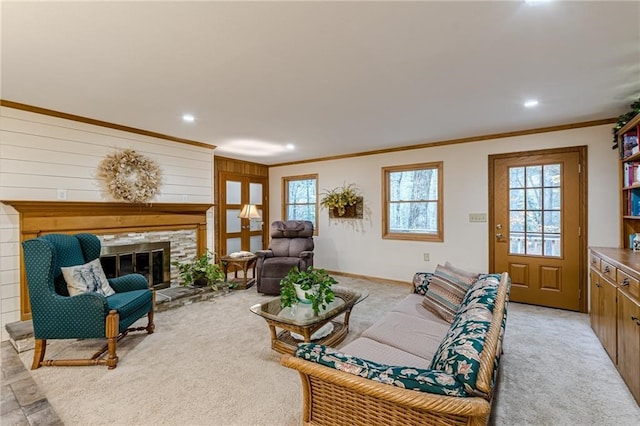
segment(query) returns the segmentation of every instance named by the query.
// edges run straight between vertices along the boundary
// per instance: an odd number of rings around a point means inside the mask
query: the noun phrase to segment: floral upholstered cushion
[[[413,277],[413,293],[416,294],[425,295],[428,290],[429,282],[429,277],[433,275],[433,273],[425,272],[416,272]]]
[[[434,273],[429,278],[428,290],[425,294],[423,301],[423,306],[446,321],[452,323],[455,316],[461,305],[463,299],[468,290],[475,281],[477,276],[469,275],[456,268],[449,266],[438,265]]]
[[[439,370],[452,375],[464,386],[466,393],[474,395],[479,394],[476,384],[480,367],[481,354],[483,350],[488,332],[492,321],[500,275],[483,275],[474,284],[465,296],[461,307],[447,334],[436,351],[429,368]]]
[[[89,292],[95,292],[105,296],[105,297],[113,295],[116,292],[111,288],[98,258],[94,260],[85,264],[81,265],[65,267],[61,267],[62,274],[67,284],[67,289],[70,296],[73,296]]]
[[[298,346],[294,356],[351,374],[383,383],[411,390],[415,390],[437,394],[462,397],[467,395],[463,388],[453,375],[438,371],[399,366],[393,366],[377,363],[342,353],[332,348],[323,345],[312,343],[305,343]]]

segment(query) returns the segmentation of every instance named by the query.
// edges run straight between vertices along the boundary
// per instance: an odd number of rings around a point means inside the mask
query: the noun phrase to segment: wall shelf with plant
[[[331,190],[324,190],[321,194],[320,202],[321,206],[328,209],[330,218],[363,218],[363,198],[360,194],[358,189],[353,183],[348,185],[344,184],[343,186],[335,188]]]

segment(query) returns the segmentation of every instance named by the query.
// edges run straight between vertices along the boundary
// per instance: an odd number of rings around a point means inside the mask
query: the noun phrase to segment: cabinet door
[[[601,278],[598,272],[592,269],[590,271],[590,322],[596,336],[601,340],[602,333],[601,326],[600,298]]]
[[[620,373],[637,402],[640,403],[640,304],[621,291],[618,300],[618,368]]]
[[[602,334],[601,341],[605,349],[615,364],[617,364],[617,287],[612,283],[603,277],[601,280],[599,307],[600,311],[601,329]]]

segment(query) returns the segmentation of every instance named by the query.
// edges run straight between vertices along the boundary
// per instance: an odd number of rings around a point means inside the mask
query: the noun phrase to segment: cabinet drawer
[[[601,260],[598,256],[591,254],[591,258],[590,261],[591,267],[596,268],[594,269],[600,270],[601,266]]]
[[[617,272],[617,282],[620,287],[627,289],[630,294],[637,298],[640,298],[640,284],[639,280],[619,270]]]
[[[616,282],[616,273],[617,269],[612,265],[603,260],[601,260],[601,266],[600,270],[601,270],[603,276],[609,278],[612,282]]]

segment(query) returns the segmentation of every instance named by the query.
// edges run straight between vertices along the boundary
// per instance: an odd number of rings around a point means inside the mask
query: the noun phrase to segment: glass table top
[[[252,312],[265,318],[273,320],[282,323],[299,326],[303,326],[316,323],[336,316],[346,311],[356,304],[365,299],[369,295],[366,293],[341,287],[334,287],[335,299],[327,305],[326,309],[320,311],[318,315],[315,314],[310,303],[304,303],[300,302],[290,307],[281,307],[280,302],[280,298],[275,298],[263,303],[257,304],[250,307]]]

